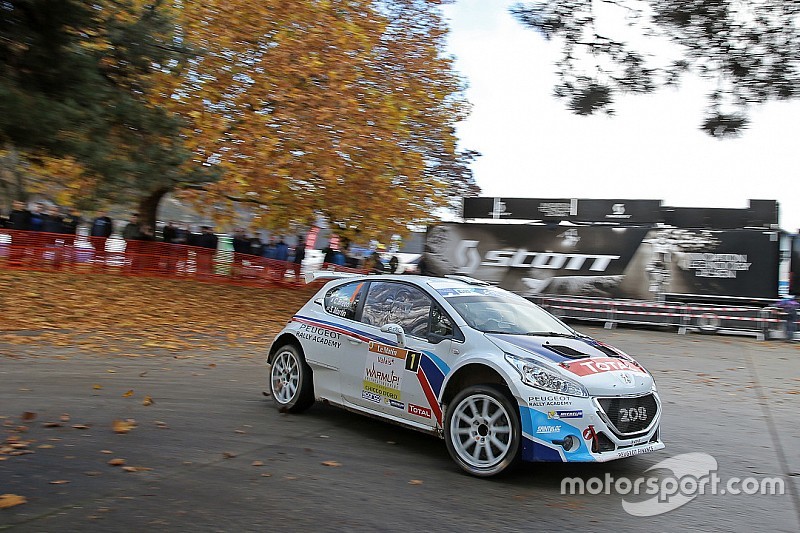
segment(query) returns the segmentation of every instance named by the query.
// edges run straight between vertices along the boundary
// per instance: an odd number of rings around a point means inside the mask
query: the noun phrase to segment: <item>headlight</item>
[[[551,370],[530,359],[522,358],[506,353],[505,357],[508,362],[517,369],[521,376],[522,381],[529,385],[549,392],[566,395],[584,397],[589,397],[588,391],[582,385]]]

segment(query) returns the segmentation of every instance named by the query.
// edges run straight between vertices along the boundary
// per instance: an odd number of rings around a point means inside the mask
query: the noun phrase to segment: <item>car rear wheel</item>
[[[270,392],[278,409],[282,412],[298,413],[307,410],[314,402],[314,396],[312,374],[311,370],[305,361],[299,349],[292,345],[288,344],[278,348],[273,359],[270,372]]]
[[[445,422],[445,438],[448,450],[451,456],[462,469],[473,475],[483,477],[493,476],[505,471],[517,464],[520,453],[521,429],[519,410],[502,388],[488,384],[468,387],[459,393],[448,406]]]

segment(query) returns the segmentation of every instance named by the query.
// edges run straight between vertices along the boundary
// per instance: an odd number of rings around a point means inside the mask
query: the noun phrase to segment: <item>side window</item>
[[[437,304],[432,310],[431,319],[431,333],[444,337],[449,337],[453,336],[454,332],[453,324],[449,318]]]
[[[428,334],[432,303],[431,298],[418,288],[404,283],[390,282],[372,282],[366,298],[362,315],[362,322],[379,327],[389,323],[394,323],[402,326],[406,334],[419,337],[424,337]]]
[[[354,320],[358,306],[363,294],[364,282],[345,284],[332,289],[324,296],[324,308],[329,313],[344,318]]]

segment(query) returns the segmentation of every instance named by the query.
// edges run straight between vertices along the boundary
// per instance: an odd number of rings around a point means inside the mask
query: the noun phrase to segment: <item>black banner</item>
[[[687,294],[765,298],[777,298],[779,247],[777,232],[750,230],[717,231],[677,229],[656,229],[638,226],[621,227],[599,226],[573,227],[552,225],[472,224],[446,223],[429,229],[425,249],[425,265],[433,274],[462,274],[491,282],[524,296],[550,294],[642,299],[658,299],[667,294]]]
[[[775,200],[749,200],[749,208],[706,208],[662,206],[662,200],[590,199],[568,199],[498,198],[481,197],[464,199],[463,218],[468,219],[521,220],[552,222],[564,221],[594,223],[613,223],[621,225],[652,225],[660,223],[682,228],[727,229],[754,228],[769,228],[778,223],[778,206]]]

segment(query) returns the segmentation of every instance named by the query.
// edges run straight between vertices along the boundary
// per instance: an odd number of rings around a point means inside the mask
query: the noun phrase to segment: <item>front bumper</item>
[[[655,392],[637,395],[611,397],[581,398],[543,394],[537,392],[535,396],[529,396],[524,403],[520,400],[520,412],[523,436],[522,459],[526,461],[570,462],[603,462],[656,451],[666,447],[660,439],[661,402]]]

